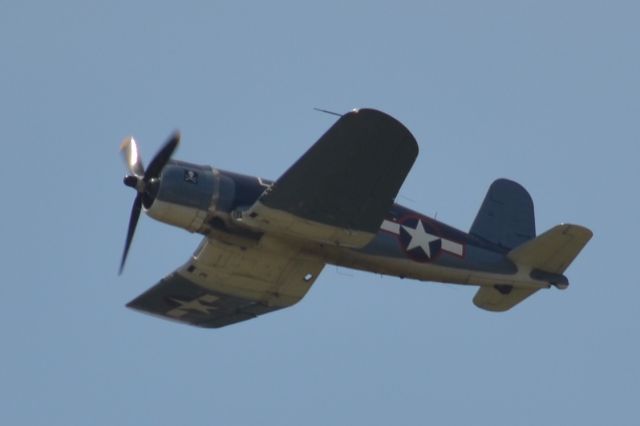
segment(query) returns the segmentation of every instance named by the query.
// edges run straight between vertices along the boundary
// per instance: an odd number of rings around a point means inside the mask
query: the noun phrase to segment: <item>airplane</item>
[[[430,217],[395,203],[395,199],[418,154],[418,144],[408,129],[393,117],[375,109],[357,109],[341,115],[330,129],[277,180],[273,181],[171,159],[180,139],[179,133],[173,134],[145,169],[135,140],[131,137],[124,139],[121,149],[128,171],[123,183],[136,191],[120,266],[122,273],[141,211],[154,219],[205,236],[189,261],[126,305],[131,308],[167,319],[205,328],[220,328],[294,305],[303,298],[327,264],[402,278],[479,286],[473,301],[478,308],[498,312],[508,310],[541,289],[553,287],[564,290],[570,284],[564,272],[592,237],[592,232],[585,227],[573,224],[560,224],[541,234],[536,234],[533,202],[528,192],[519,184],[507,179],[498,179],[492,183],[469,231],[464,232]]]

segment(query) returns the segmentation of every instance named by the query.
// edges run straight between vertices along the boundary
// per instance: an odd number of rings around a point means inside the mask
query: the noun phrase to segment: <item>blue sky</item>
[[[637,252],[638,218],[640,75],[638,4],[630,1],[485,1],[345,2],[329,0],[321,2],[3,2],[0,6],[0,110],[3,146],[2,279],[0,394],[0,424],[310,424],[636,425],[640,386]],[[414,133],[421,151],[397,201],[467,231],[491,181],[504,176],[524,184],[535,201],[538,232],[565,221],[582,224],[594,230],[595,237],[568,271],[570,289],[542,291],[508,313],[492,314],[472,306],[473,288],[400,280],[328,266],[305,299],[293,308],[221,330],[201,330],[141,315],[123,305],[187,260],[201,238],[142,217],[123,277],[116,276],[133,195],[121,182],[124,171],[117,149],[122,138],[133,133],[148,161],[174,128],[184,136],[176,158],[275,179],[334,122],[335,117],[315,112],[313,106],[344,112],[355,107],[376,107],[396,117]]]

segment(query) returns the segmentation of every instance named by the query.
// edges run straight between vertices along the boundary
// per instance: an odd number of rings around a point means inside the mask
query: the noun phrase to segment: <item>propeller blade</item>
[[[175,131],[151,161],[146,172],[141,160],[136,142],[132,137],[126,138],[122,143],[120,149],[130,174],[124,178],[124,184],[135,189],[137,193],[132,207],[126,239],[125,245],[118,274],[122,274],[135,231],[143,205],[148,209],[153,202],[159,182],[153,179],[159,178],[163,169],[169,161],[180,140],[180,134]]]
[[[132,207],[124,250],[120,266],[119,273],[121,276],[123,270],[130,247],[137,224],[141,212],[142,202],[142,194],[138,193],[135,199]]]
[[[123,140],[120,147],[121,154],[122,154],[127,168],[132,175],[140,177],[144,176],[144,167],[139,152],[137,145],[133,137],[128,137]]]
[[[148,183],[151,179],[159,177],[163,169],[171,157],[178,145],[180,140],[180,135],[177,131],[172,134],[165,144],[151,161],[144,175],[144,183]]]

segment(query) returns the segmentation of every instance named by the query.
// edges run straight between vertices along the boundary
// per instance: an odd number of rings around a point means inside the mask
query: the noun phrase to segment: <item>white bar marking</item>
[[[387,231],[396,234],[400,234],[400,225],[397,223],[386,220],[384,220],[381,226],[381,230]]]
[[[441,249],[457,255],[459,256],[463,256],[464,252],[464,247],[460,244],[446,239],[442,239],[441,242]]]

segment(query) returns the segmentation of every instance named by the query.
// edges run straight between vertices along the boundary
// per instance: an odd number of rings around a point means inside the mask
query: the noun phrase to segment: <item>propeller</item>
[[[126,138],[122,143],[120,149],[125,161],[129,174],[125,177],[123,181],[125,185],[135,189],[137,193],[131,211],[125,245],[118,274],[122,274],[123,270],[142,208],[142,207],[149,208],[152,204],[156,196],[159,185],[162,172],[178,145],[180,140],[180,134],[176,132],[171,135],[167,141],[150,162],[146,172],[143,165],[136,142],[132,137]]]

